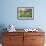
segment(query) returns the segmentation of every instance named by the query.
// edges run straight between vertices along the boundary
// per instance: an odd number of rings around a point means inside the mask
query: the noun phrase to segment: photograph
[[[18,7],[17,10],[17,18],[20,19],[34,19],[34,8],[32,7]]]

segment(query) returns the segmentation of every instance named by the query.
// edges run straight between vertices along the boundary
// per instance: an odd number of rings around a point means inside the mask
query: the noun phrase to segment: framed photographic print
[[[30,19],[34,19],[34,7],[18,7],[17,10],[17,18],[19,19],[26,20]]]

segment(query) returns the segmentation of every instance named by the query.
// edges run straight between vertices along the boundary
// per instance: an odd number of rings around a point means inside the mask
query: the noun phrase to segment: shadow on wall
[[[2,33],[7,31],[3,29],[6,28],[4,24],[0,24],[0,43],[2,43],[2,38],[3,34]]]

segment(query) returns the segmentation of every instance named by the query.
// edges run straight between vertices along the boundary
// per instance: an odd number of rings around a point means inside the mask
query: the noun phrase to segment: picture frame
[[[18,7],[17,10],[17,19],[22,20],[33,20],[34,18],[34,7]]]

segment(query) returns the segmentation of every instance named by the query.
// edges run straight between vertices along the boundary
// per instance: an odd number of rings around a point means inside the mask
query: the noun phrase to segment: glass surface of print
[[[34,10],[33,12],[33,7],[18,7],[17,11],[18,9],[17,15],[18,13],[18,19],[33,19],[34,17],[33,18],[34,15],[33,14]]]

